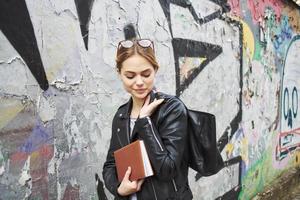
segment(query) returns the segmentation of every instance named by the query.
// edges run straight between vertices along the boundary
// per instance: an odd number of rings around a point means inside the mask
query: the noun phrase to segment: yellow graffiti
[[[201,65],[207,58],[205,57],[194,58],[190,57],[185,57],[183,61],[182,62],[180,69],[180,74],[181,78],[186,79],[190,76],[194,69],[195,69]]]
[[[32,170],[35,170],[41,168],[43,159],[41,159],[41,156],[39,151],[38,150],[33,152],[32,151],[30,158],[30,166]]]
[[[241,22],[243,25],[243,46],[244,52],[249,53],[249,55],[251,58],[252,59],[254,54],[255,48],[255,42],[253,34],[249,26],[245,22],[241,20]]]
[[[1,112],[0,119],[0,129],[1,129],[6,126],[8,122],[9,122],[18,115],[18,113],[24,109],[24,105],[18,100],[6,99],[0,99],[0,114]]]
[[[225,148],[225,151],[228,156],[231,155],[232,155],[232,153],[234,149],[234,145],[232,143],[228,143]]]
[[[294,155],[295,155],[294,158],[294,166],[296,167],[300,167],[300,150],[298,151],[296,151]]]
[[[243,31],[243,48],[244,54],[248,56],[249,56],[252,60],[254,55],[255,49],[255,41],[254,36],[249,26],[245,21],[240,18],[233,16],[230,17],[240,22],[241,22]]]
[[[242,150],[241,151],[241,155],[242,159],[245,163],[247,166],[249,162],[248,157],[248,148],[249,144],[247,139],[245,138],[244,137],[241,141]]]
[[[300,33],[300,13],[298,9],[293,9],[295,8],[288,5],[285,5],[283,9],[284,13],[289,17],[289,23],[294,32],[299,33]]]

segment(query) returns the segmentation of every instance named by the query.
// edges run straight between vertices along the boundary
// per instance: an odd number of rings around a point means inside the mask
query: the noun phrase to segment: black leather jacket
[[[143,139],[154,171],[154,176],[146,178],[141,189],[137,194],[138,200],[187,200],[192,199],[192,193],[188,185],[187,140],[187,111],[183,103],[177,97],[161,93],[150,92],[152,102],[155,97],[165,99],[163,102],[150,117],[141,118],[137,119],[132,133],[132,137],[129,136],[129,119],[132,106],[132,98],[128,102],[119,108],[114,117],[112,125],[112,136],[106,160],[103,167],[103,177],[106,187],[115,197],[115,199],[128,199],[128,197],[122,197],[117,194],[117,189],[120,183],[118,182],[113,154],[114,151],[124,146],[137,139]]]

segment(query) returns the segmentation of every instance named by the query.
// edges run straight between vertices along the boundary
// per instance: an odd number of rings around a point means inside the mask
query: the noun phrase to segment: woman
[[[154,91],[154,81],[156,73],[159,68],[155,58],[153,42],[147,39],[141,39],[139,40],[129,40],[121,41],[118,46],[116,62],[119,75],[125,89],[131,96],[130,100],[125,104],[120,106],[114,117],[112,125],[112,136],[106,160],[103,167],[103,177],[106,187],[115,197],[115,199],[160,200],[170,199],[187,200],[192,199],[192,194],[188,184],[187,141],[187,111],[184,105],[177,97]],[[129,167],[121,183],[118,182],[113,152],[138,139],[143,140],[155,175],[136,181],[129,181],[131,170]]]

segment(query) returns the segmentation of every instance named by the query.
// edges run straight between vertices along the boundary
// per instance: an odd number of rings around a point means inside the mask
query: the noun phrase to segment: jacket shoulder
[[[128,105],[128,102],[125,102],[125,103],[119,106],[117,110],[117,112],[121,111],[125,109],[126,109],[126,105]]]
[[[157,92],[156,94],[156,98],[159,99],[163,98],[164,99],[168,101],[174,101],[183,103],[182,100],[181,100],[176,96],[168,94],[161,92]]]
[[[181,109],[185,110],[186,108],[185,104],[183,103],[181,99],[180,99],[176,96],[168,94],[161,92],[157,92],[156,94],[156,98],[159,99],[164,99],[163,105],[164,104],[168,107],[176,107],[177,109]]]
[[[127,102],[123,104],[118,107],[114,115],[114,119],[113,117],[114,120],[114,122],[117,117],[122,117],[120,118],[125,117],[122,115],[125,115],[127,111],[129,102]]]

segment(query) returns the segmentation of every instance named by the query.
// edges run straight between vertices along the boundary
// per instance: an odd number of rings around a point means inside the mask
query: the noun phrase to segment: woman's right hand
[[[164,100],[165,99],[156,99],[156,97],[152,103],[150,103],[150,95],[148,95],[145,100],[144,104],[140,111],[139,117],[141,118],[149,116],[153,113],[156,109]]]
[[[144,179],[139,180],[135,181],[130,181],[129,179],[131,172],[131,167],[128,167],[128,168],[122,181],[120,185],[117,190],[118,194],[122,196],[127,196],[129,195],[137,192],[140,191],[142,185],[144,181]]]

